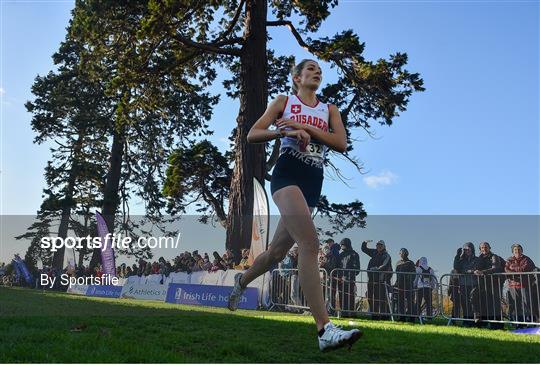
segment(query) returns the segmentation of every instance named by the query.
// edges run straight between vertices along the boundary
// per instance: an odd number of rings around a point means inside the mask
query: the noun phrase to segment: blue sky
[[[349,179],[350,189],[338,181],[325,180],[324,193],[335,201],[344,202],[361,199],[370,215],[441,215],[540,215],[539,127],[539,3],[535,1],[348,1],[341,2],[321,28],[316,36],[329,36],[351,27],[366,44],[365,58],[375,61],[398,51],[409,53],[409,71],[422,73],[427,91],[412,96],[408,109],[397,119],[392,127],[374,127],[378,140],[371,139],[359,130],[356,134],[355,153],[365,164],[365,175],[357,174],[350,164],[336,160]],[[64,37],[73,2],[55,1],[31,2],[1,1],[1,50],[2,141],[1,152],[1,214],[35,214],[41,202],[41,191],[44,186],[43,169],[50,154],[47,145],[34,145],[29,123],[31,116],[25,111],[24,102],[32,98],[30,88],[36,75],[43,75],[52,68],[51,57]],[[214,142],[224,151],[227,147],[226,138],[235,121],[238,105],[223,98],[211,124],[215,130]],[[308,56],[295,42],[286,28],[272,28],[270,46],[280,54],[294,54],[298,59]],[[537,242],[523,243],[539,257],[540,250]],[[323,64],[324,77],[329,80],[336,79],[333,71]],[[213,91],[219,92],[222,86],[216,83]],[[142,212],[140,204],[131,211]]]

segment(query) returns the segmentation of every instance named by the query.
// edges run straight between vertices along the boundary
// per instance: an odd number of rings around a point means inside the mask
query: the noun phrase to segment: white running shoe
[[[240,278],[242,277],[242,273],[237,273],[234,278],[234,285],[233,289],[230,294],[228,300],[228,306],[229,310],[234,311],[237,309],[244,290],[240,285]]]
[[[340,348],[346,346],[351,347],[357,340],[361,338],[363,334],[360,330],[356,329],[348,330],[344,330],[330,322],[328,322],[324,327],[324,332],[322,336],[318,337],[319,341],[319,346],[320,350],[324,352],[329,351]]]

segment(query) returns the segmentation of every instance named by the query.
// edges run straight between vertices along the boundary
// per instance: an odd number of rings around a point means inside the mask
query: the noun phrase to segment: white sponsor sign
[[[88,289],[88,285],[84,285],[77,284],[73,285],[70,285],[67,290],[68,293],[80,295],[86,295],[87,289]]]
[[[167,285],[153,284],[143,284],[143,285],[136,283],[127,283],[123,286],[120,298],[137,299],[150,300],[165,301],[166,296],[167,292]]]

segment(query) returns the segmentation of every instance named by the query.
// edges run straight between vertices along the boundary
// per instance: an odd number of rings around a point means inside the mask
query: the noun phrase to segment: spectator
[[[238,265],[235,266],[235,269],[238,270],[247,270],[249,267],[249,258],[250,250],[248,249],[243,249],[242,252],[242,257]]]
[[[510,276],[507,281],[508,289],[509,317],[514,321],[526,321],[532,319],[531,303],[530,296],[533,284],[533,275],[521,274]],[[511,246],[513,256],[507,259],[505,269],[506,273],[524,273],[534,271],[536,266],[532,260],[527,256],[523,254],[523,249],[520,244],[516,243]]]
[[[101,269],[101,265],[97,265],[95,268],[95,277],[101,278],[103,275],[103,273]],[[51,269],[51,273],[49,275],[50,277],[54,277],[55,275],[55,274]]]
[[[463,247],[458,249],[454,260],[453,267],[459,275],[459,300],[462,314],[464,319],[473,319],[473,314],[471,302],[471,293],[474,288],[476,280],[475,281],[474,272],[477,267],[477,259],[474,246],[471,242],[466,242]],[[464,321],[464,326],[470,326],[469,321]]]
[[[213,265],[212,264],[209,260],[209,258],[207,254],[206,253],[203,259],[203,263],[202,268],[204,271],[211,271]]]
[[[487,242],[482,242],[479,246],[480,255],[478,256],[476,268],[474,272],[478,279],[477,286],[473,289],[472,298],[473,313],[475,321],[484,320],[495,320],[502,321],[501,295],[502,289],[502,282],[499,275],[492,275],[504,272],[505,262],[501,257],[492,253],[490,244]],[[496,329],[503,329],[503,323],[491,323],[489,328]]]
[[[284,288],[281,292],[283,303],[295,306],[299,306],[301,305],[298,275],[298,246],[295,244],[289,251],[284,259],[279,264],[280,274],[282,282],[277,284]]]
[[[143,259],[139,259],[139,266],[137,271],[136,271],[138,276],[140,277],[142,276],[147,274],[145,274],[146,270],[146,267],[148,263]]]
[[[414,285],[416,269],[415,263],[408,258],[409,253],[406,248],[401,248],[399,254],[401,259],[396,264],[396,281],[395,285],[397,292],[396,299],[397,297],[397,313],[407,315],[400,317],[400,321],[409,321],[414,322],[414,318],[413,316],[415,312],[413,305],[414,305]]]
[[[419,260],[419,264],[416,270],[417,275],[416,276],[414,285],[417,289],[417,311],[418,315],[422,316],[422,303],[423,301],[425,306],[426,312],[426,316],[432,317],[433,313],[432,304],[432,290],[436,289],[437,281],[433,269],[429,267],[428,262],[426,257],[421,257]]]
[[[324,264],[320,267],[326,270],[327,276],[325,285],[330,288],[330,299],[331,311],[334,311],[336,308],[336,292],[338,285],[339,269],[341,269],[340,251],[340,247],[337,245],[331,245],[328,252],[325,256]]]
[[[235,264],[235,257],[232,251],[233,250],[227,249],[223,256],[223,260],[224,264],[222,265],[226,268],[223,270],[232,269],[233,269]]]
[[[217,266],[217,270],[226,270],[226,264],[222,257],[219,255],[217,251],[214,251],[213,254],[214,258],[214,262],[213,265],[216,266]],[[211,270],[214,271],[214,268]]]
[[[452,318],[461,318],[461,307],[459,287],[459,275],[456,270],[451,270],[451,273],[449,281],[449,286],[447,292],[448,297],[452,303]]]
[[[385,241],[381,240],[376,243],[376,249],[371,249],[366,246],[370,241],[364,241],[362,244],[362,251],[371,258],[368,264],[368,301],[370,310],[373,319],[387,319],[389,311],[386,293],[386,285],[390,285],[391,274],[387,273],[392,271],[391,259],[386,250]],[[382,316],[381,314],[386,314]]]
[[[340,304],[344,316],[350,315],[349,311],[355,311],[356,287],[356,277],[359,273],[360,267],[360,261],[358,253],[352,249],[352,241],[348,238],[343,238],[340,242],[341,253],[339,258],[341,270],[338,271],[338,277],[340,281],[339,290]]]

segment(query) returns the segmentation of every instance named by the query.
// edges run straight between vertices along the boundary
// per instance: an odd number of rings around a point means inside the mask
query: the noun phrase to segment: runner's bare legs
[[[280,211],[281,217],[286,229],[294,241],[298,243],[299,253],[298,259],[299,277],[301,287],[319,331],[329,322],[328,314],[325,306],[319,272],[318,262],[317,258],[319,249],[319,242],[314,223],[311,217],[311,212],[300,189],[294,185],[290,185],[282,188],[273,194],[274,200]]]
[[[273,198],[282,216],[268,250],[260,254],[255,260],[253,264],[241,277],[240,284],[244,287],[259,276],[266,272],[274,265],[282,260],[296,241],[299,247],[299,253],[298,262],[300,285],[316,322],[319,331],[329,320],[325,305],[321,287],[317,259],[319,243],[315,227],[311,218],[312,208],[308,208],[307,204],[301,191],[297,186],[287,186],[275,192]]]

